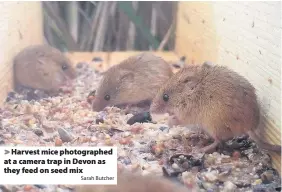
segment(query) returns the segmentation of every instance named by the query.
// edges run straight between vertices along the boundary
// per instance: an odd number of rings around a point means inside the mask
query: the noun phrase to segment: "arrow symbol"
[[[9,154],[9,151],[7,150],[5,150],[5,154]]]

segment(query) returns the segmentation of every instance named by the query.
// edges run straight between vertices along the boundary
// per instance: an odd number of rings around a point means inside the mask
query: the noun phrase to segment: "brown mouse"
[[[169,180],[165,178],[154,176],[149,175],[143,176],[136,173],[122,173],[117,176],[117,185],[83,185],[77,186],[75,190],[73,191],[80,192],[186,192],[190,190],[188,189],[183,186],[178,185]]]
[[[92,109],[96,111],[104,110],[103,109],[108,106],[125,106],[134,105],[140,103],[145,103],[150,104],[151,101],[157,93],[159,89],[173,74],[171,67],[167,62],[160,57],[154,55],[150,53],[143,53],[136,55],[132,56],[126,59],[117,65],[112,66],[108,70],[103,73],[103,77],[97,90],[96,89],[95,97],[92,101]]]
[[[226,67],[214,65],[206,62],[202,65],[188,66],[179,71],[161,88],[152,102],[150,109],[150,113],[168,113],[172,116],[174,121],[181,125],[194,124],[198,124],[214,139],[214,143],[203,148],[201,152],[210,152],[214,150],[221,141],[226,141],[234,137],[247,134],[256,142],[258,146],[264,149],[281,153],[281,146],[277,145],[273,145],[263,142],[255,132],[258,128],[260,124],[260,108],[256,94],[255,89],[247,79]]]
[[[57,49],[47,45],[33,45],[25,48],[18,53],[14,58],[14,74],[15,86],[16,92],[20,86],[28,88],[36,89],[45,91],[53,94],[54,93],[58,92],[59,88],[64,85],[69,84],[76,76],[75,70],[72,66],[71,61],[61,52]]]

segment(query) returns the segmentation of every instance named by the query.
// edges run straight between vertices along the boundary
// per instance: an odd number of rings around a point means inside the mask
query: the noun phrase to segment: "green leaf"
[[[135,25],[141,32],[151,45],[154,49],[156,49],[158,48],[160,43],[159,42],[151,33],[149,29],[144,25],[142,19],[136,15],[134,10],[131,4],[131,2],[123,2],[119,1],[117,5],[118,5],[119,9],[125,13],[128,17]]]

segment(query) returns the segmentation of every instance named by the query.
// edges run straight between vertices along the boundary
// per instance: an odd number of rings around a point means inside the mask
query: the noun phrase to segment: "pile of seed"
[[[36,101],[29,98],[26,91],[22,94],[10,93],[4,106],[0,110],[0,145],[13,146],[118,146],[118,168],[139,172],[144,175],[149,174],[162,175],[182,184],[193,191],[280,191],[280,178],[276,171],[271,166],[270,156],[257,148],[255,144],[250,141],[245,137],[237,138],[227,142],[213,154],[202,154],[197,151],[211,142],[210,138],[195,127],[167,127],[167,115],[152,117],[148,113],[134,115],[116,107],[108,107],[104,110],[99,112],[93,112],[86,98],[91,91],[95,90],[101,78],[98,72],[93,71],[86,63],[80,63],[77,67],[78,76],[75,82],[76,86],[74,91],[66,91],[55,97],[48,97],[40,95],[38,91],[33,93],[42,98]],[[72,191],[74,186],[20,185],[15,186],[1,186],[0,191],[11,192],[30,191],[34,192],[41,191],[51,192],[56,191]]]

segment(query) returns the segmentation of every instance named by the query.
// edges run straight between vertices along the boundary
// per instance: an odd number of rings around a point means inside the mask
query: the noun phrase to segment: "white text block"
[[[4,146],[0,148],[0,184],[69,184],[73,185],[82,184],[117,184],[117,147],[4,147]]]

